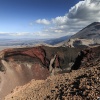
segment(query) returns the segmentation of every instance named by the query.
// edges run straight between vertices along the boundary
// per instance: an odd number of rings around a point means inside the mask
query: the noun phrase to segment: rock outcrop
[[[85,46],[89,47],[90,46],[94,44],[94,43],[93,39],[82,39],[77,38],[73,39],[69,39],[69,40],[66,44],[66,46],[70,47],[74,47]]]
[[[87,67],[94,66],[96,62],[97,63],[97,65],[100,60],[100,46],[97,47],[93,48],[88,48],[81,51],[80,52],[76,58],[74,65],[72,66],[72,70],[76,70],[83,67]]]

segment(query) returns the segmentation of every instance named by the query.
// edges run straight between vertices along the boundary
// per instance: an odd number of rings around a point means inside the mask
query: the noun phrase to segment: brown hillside
[[[29,83],[21,87],[17,87],[10,95],[6,96],[5,100],[98,100],[96,99],[100,98],[100,61],[98,64],[92,67],[88,68],[82,68],[78,70],[63,74],[50,77],[43,81],[44,80],[39,80],[37,81],[33,80]]]

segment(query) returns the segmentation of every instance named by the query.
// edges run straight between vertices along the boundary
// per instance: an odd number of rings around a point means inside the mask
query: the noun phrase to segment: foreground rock
[[[50,77],[49,77],[45,80],[39,80],[37,81],[33,80],[29,83],[21,87],[16,87],[16,89],[14,89],[13,93],[12,93],[5,97],[5,100],[98,100],[96,99],[100,98],[100,61],[98,64],[92,67],[88,68],[82,68],[78,70],[70,72],[70,73],[63,74]]]
[[[99,63],[100,59],[100,46],[96,46],[98,47],[89,48],[81,50],[76,58],[74,63],[71,69],[74,70],[76,70],[80,68],[86,67],[86,68],[94,66],[94,65]]]
[[[56,75],[56,74],[69,72],[72,70],[76,70],[80,68],[89,68],[94,66],[99,63],[100,59],[100,45],[99,47],[83,49],[84,48],[73,48],[55,47],[55,48],[43,46],[39,46],[39,47],[28,48],[24,48],[8,49],[4,50],[0,52],[0,98],[4,99],[3,98],[13,90],[16,86],[20,86],[24,85],[29,82],[33,79],[38,80],[43,80],[50,76],[51,75]]]

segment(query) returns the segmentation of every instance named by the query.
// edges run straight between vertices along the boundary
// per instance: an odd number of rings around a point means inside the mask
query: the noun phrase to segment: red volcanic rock
[[[41,67],[41,65],[37,63],[33,64],[31,68],[33,76],[34,79],[38,80],[42,79],[46,79],[49,75],[49,72],[47,68]]]
[[[46,79],[49,75],[49,70],[47,69],[49,65],[49,62],[47,58],[46,59],[46,54],[44,49],[41,47],[34,47],[32,48],[20,48],[10,49],[6,49],[0,52],[0,90],[1,88],[0,94],[0,98],[3,100],[2,98],[12,91],[12,89],[16,87],[16,86],[23,85],[27,83],[33,79],[39,80],[42,79]]]
[[[28,50],[24,51],[22,51],[21,54],[27,55],[31,57],[35,57],[41,60],[41,61],[45,66],[46,60],[45,62],[46,56],[44,49],[43,49],[40,47],[35,47]]]
[[[47,66],[45,67],[48,67],[49,62],[47,58],[46,59],[46,54],[44,49],[41,47],[32,47],[34,48],[29,48],[15,49],[8,49],[4,50],[0,53],[1,57],[0,55],[1,59],[4,59],[8,57],[19,55],[29,56],[30,57],[39,59],[42,64]]]

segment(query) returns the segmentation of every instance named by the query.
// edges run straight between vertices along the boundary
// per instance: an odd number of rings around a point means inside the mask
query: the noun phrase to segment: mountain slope
[[[69,38],[69,41],[67,40],[58,44],[55,45],[60,46],[68,46],[72,47],[83,46],[87,46],[100,44],[100,22],[95,22],[91,24],[81,30],[77,33],[73,35]]]
[[[100,22],[95,22],[91,24],[84,28],[80,31],[71,37],[71,38],[75,38],[86,39],[94,39],[99,38],[100,40]]]
[[[53,39],[52,39],[44,41],[46,43],[52,45],[54,45],[64,41],[69,39],[71,37],[69,36],[64,36],[59,38]]]

